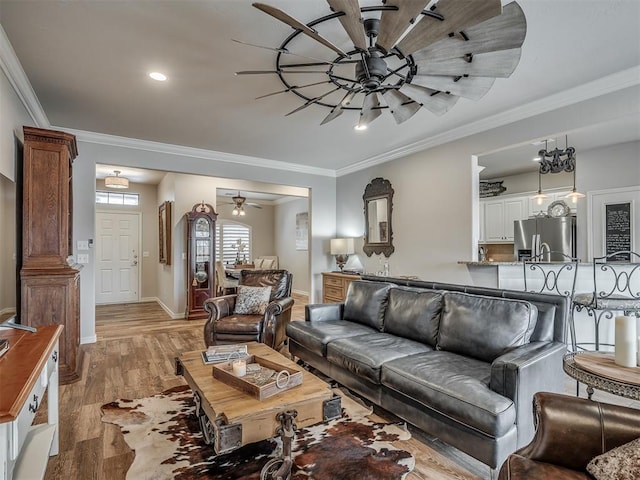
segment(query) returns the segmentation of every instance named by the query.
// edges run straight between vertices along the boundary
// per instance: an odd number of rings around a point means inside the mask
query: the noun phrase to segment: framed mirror
[[[379,177],[372,180],[367,186],[363,195],[364,204],[365,226],[365,236],[363,250],[368,257],[374,253],[379,254],[384,254],[387,258],[394,252],[392,224],[392,200],[394,191],[389,181]]]
[[[161,205],[159,207],[159,262],[167,265],[171,265],[171,201],[166,201]]]

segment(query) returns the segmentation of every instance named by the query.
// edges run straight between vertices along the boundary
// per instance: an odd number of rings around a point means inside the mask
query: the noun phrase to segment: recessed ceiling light
[[[151,72],[148,76],[157,81],[165,81],[167,80],[167,76],[159,72]]]
[[[362,131],[367,129],[367,125],[359,125],[359,124],[354,126],[354,129],[358,131]]]

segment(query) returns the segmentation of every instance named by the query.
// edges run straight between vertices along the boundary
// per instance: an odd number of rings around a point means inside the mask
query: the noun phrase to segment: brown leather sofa
[[[580,479],[594,480],[586,471],[587,464],[595,457],[640,437],[640,410],[632,408],[602,403],[564,395],[541,392],[534,395],[534,422],[536,426],[536,432],[532,442],[509,456],[502,466],[499,475],[499,480]]]
[[[292,279],[292,274],[285,270],[241,270],[239,286],[272,286],[270,302],[266,309],[264,315],[249,315],[233,314],[235,305],[237,294],[223,296],[207,299],[204,304],[204,309],[209,313],[209,317],[204,327],[204,337],[206,346],[221,344],[239,343],[255,341],[265,344],[277,350],[281,350],[286,345],[286,325],[290,322],[291,310],[295,300],[291,297]]]

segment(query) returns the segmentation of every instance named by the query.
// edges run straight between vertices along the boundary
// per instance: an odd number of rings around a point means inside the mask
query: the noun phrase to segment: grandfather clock
[[[217,216],[212,206],[203,202],[193,206],[191,211],[186,214],[187,224],[187,303],[186,318],[190,320],[206,318],[207,314],[203,307],[205,301],[209,298],[214,296],[215,288],[215,224]]]

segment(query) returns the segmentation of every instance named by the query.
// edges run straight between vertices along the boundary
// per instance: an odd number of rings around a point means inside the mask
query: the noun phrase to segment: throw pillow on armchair
[[[240,285],[238,288],[238,292],[234,310],[234,314],[243,314],[248,315],[259,314],[261,315],[265,313],[266,309],[269,304],[272,287],[262,287],[244,286]]]

